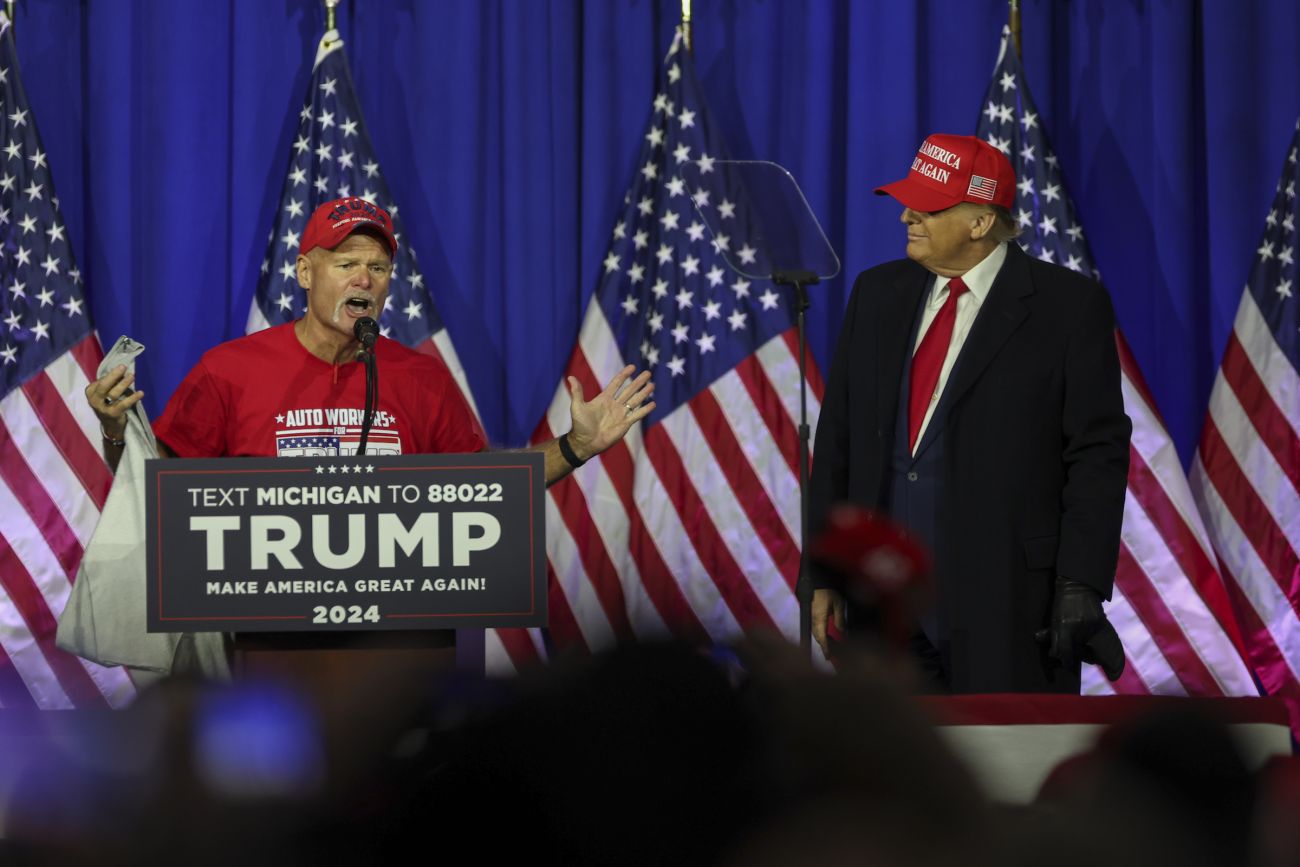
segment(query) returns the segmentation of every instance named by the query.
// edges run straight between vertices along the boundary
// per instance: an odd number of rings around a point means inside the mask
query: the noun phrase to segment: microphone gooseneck
[[[354,334],[362,346],[361,358],[365,365],[366,377],[365,404],[363,414],[363,422],[357,455],[365,455],[368,437],[378,405],[378,382],[376,361],[374,347],[379,335],[379,325],[372,317],[361,317],[354,325]]]

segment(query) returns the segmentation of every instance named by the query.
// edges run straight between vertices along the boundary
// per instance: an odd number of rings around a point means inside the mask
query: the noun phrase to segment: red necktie
[[[948,282],[949,295],[931,323],[913,357],[910,384],[909,409],[909,450],[913,453],[931,400],[937,398],[936,389],[941,371],[950,346],[958,298],[967,288],[959,276]]]

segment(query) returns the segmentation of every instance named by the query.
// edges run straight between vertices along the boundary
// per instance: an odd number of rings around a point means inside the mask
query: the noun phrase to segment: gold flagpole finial
[[[692,51],[691,34],[691,0],[681,0],[681,23],[683,35],[683,41],[687,51]]]
[[[1020,0],[1009,0],[1009,19],[1008,24],[1012,36],[1017,57],[1021,57],[1021,15]]]

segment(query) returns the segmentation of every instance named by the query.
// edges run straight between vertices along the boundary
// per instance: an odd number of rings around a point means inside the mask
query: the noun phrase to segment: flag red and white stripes
[[[1300,208],[1296,194],[1300,128],[1298,120],[1251,271],[1212,391],[1207,416],[1191,473],[1192,487],[1209,529],[1241,628],[1252,670],[1266,691],[1287,701],[1295,733],[1300,734],[1300,426],[1300,304],[1295,297],[1296,259],[1300,252]]]
[[[100,454],[97,421],[82,397],[102,354],[93,332],[0,400],[0,503],[6,504],[0,514],[0,708],[68,709],[116,707],[131,701],[136,691],[123,669],[102,667],[64,652],[55,646],[56,619],[66,604],[84,549],[93,533],[112,478]]]
[[[793,589],[798,576],[799,497],[797,464],[798,386],[797,344],[789,331],[771,339],[754,354],[647,431],[633,429],[624,441],[549,490],[547,507],[548,551],[551,572],[550,609],[552,638],[559,647],[598,650],[618,641],[672,636],[700,642],[727,641],[755,628],[778,631],[794,642],[798,637],[798,608]],[[577,377],[588,395],[596,391],[624,366],[603,311],[594,303],[588,310],[567,374]],[[490,630],[486,648],[490,671],[509,671],[544,659],[547,652],[538,630]],[[541,443],[570,428],[568,389],[562,384],[533,440]],[[824,387],[814,365],[810,365],[809,417],[817,418]]]

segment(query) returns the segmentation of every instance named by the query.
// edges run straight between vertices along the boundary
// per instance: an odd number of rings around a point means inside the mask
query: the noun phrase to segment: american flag
[[[53,185],[50,170],[20,76],[12,28],[7,17],[0,13],[0,256],[0,474],[0,694],[0,708],[100,708],[124,704],[134,696],[134,688],[122,668],[104,668],[61,651],[55,647],[56,617],[64,608],[84,550],[97,522],[113,479],[99,451],[101,432],[83,394],[102,357]]]
[[[1111,685],[1095,666],[1084,670],[1084,693],[1195,695],[1257,695],[1257,690],[1243,661],[1239,633],[1206,531],[1193,501],[1178,455],[1125,340],[1117,329],[1125,410],[1133,424],[1128,482],[1114,595],[1105,610],[1121,637],[1129,664],[1120,680]],[[1027,87],[1018,55],[1008,47],[1005,29],[999,59],[986,95],[977,133],[1012,159],[1018,180],[1014,215],[1021,229],[1020,244],[1029,254],[1100,279],[1060,171]]]
[[[249,333],[297,319],[305,312],[306,297],[296,278],[296,262],[301,234],[314,209],[328,200],[356,195],[381,206],[390,213],[398,243],[387,303],[380,319],[381,333],[419,351],[441,358],[453,375],[464,396],[477,415],[477,409],[460,362],[417,264],[415,251],[403,236],[402,220],[382,174],[365,126],[341,42],[335,30],[324,35],[318,50],[289,165],[247,325]]]
[[[623,640],[670,635],[697,642],[723,641],[760,628],[798,638],[798,607],[793,591],[799,566],[799,516],[797,419],[798,371],[790,299],[767,281],[748,279],[730,270],[723,253],[729,249],[741,264],[754,265],[762,256],[745,234],[746,200],[714,165],[727,151],[707,108],[679,34],[659,72],[651,122],[567,370],[592,395],[628,362],[653,371],[657,409],[619,444],[548,491],[546,516],[550,569],[550,638],[555,646],[593,651]],[[489,634],[486,648],[490,670],[517,668],[543,656],[546,648],[537,633],[502,629]],[[533,441],[543,441],[570,428],[568,391],[562,381]],[[815,418],[823,391],[816,369],[811,370],[810,415]],[[700,214],[706,210],[721,229],[711,237]],[[688,163],[697,182],[688,185],[682,175]]]
[[[1300,181],[1300,125],[1298,121],[1211,395],[1206,421],[1191,472],[1192,488],[1208,526],[1245,639],[1249,660],[1259,681],[1270,695],[1282,696],[1290,708],[1293,731],[1300,735],[1300,418],[1300,303],[1296,299],[1296,259],[1300,254],[1298,185]]]

